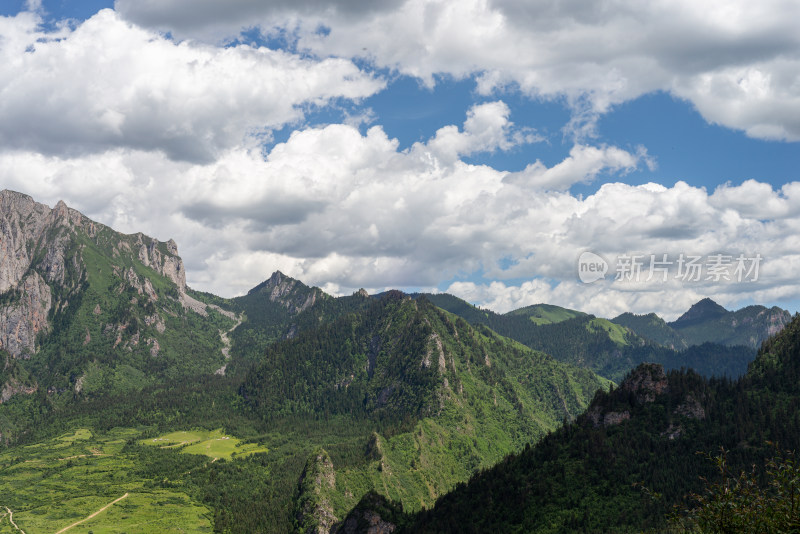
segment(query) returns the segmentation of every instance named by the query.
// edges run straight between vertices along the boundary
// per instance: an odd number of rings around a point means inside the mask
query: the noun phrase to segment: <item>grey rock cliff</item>
[[[298,314],[314,305],[318,299],[322,296],[322,291],[316,287],[310,288],[306,286],[297,280],[289,277],[279,271],[275,271],[269,279],[252,289],[249,293],[253,293],[258,292],[265,295],[272,302],[278,303],[284,306],[291,315]]]
[[[30,266],[35,246],[47,221],[50,210],[47,206],[37,203],[29,196],[4,189],[0,194],[0,293],[4,293],[20,282]]]
[[[15,358],[29,358],[35,351],[35,343],[36,335],[41,331],[47,331],[48,327],[47,317],[52,303],[51,289],[38,273],[34,271],[23,279],[15,288],[18,296],[16,301],[6,306],[0,307],[0,348],[5,349]]]
[[[335,488],[335,472],[331,459],[326,451],[319,449],[308,460],[299,481],[298,508],[295,513],[296,522],[302,527],[304,532],[319,534],[329,534],[337,521],[328,493]]]
[[[68,306],[68,301],[56,302],[54,295],[67,294],[78,289],[85,270],[81,253],[83,245],[74,239],[77,234],[95,241],[104,227],[59,201],[54,208],[36,202],[28,195],[3,189],[0,193],[0,349],[5,349],[15,358],[27,358],[36,352],[37,334],[49,331],[48,317],[53,310],[57,313]],[[180,295],[186,294],[185,270],[174,240],[162,243],[141,234],[130,236],[115,234],[118,238],[114,245],[115,254],[129,253],[143,264],[175,283]],[[140,293],[144,293],[152,300],[158,300],[153,285],[147,277],[141,278],[130,268],[116,273]],[[132,250],[131,243],[138,248]]]
[[[171,239],[164,245],[168,252],[166,255],[159,248],[159,243],[156,239],[151,239],[140,233],[137,234],[138,258],[144,265],[153,269],[160,274],[166,277],[176,284],[180,293],[186,292],[186,283],[184,266],[181,259],[178,255],[178,251],[176,243]]]

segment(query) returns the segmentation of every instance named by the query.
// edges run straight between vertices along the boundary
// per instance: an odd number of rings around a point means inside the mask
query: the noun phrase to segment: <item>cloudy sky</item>
[[[500,312],[542,301],[610,317],[627,310],[674,318],[705,295],[730,308],[756,303],[800,309],[800,7],[795,0],[546,1],[516,0],[273,0],[87,0],[0,1],[0,187],[22,191],[51,206],[59,200],[120,231],[177,240],[191,287],[227,296],[242,294],[278,270],[338,295],[361,288],[447,291]]]

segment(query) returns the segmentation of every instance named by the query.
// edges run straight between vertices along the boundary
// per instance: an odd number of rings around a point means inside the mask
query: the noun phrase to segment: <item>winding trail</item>
[[[118,498],[85,518],[74,523],[56,532],[56,534],[60,534],[93,518],[104,511],[108,508],[120,501],[128,497],[129,493],[126,492],[124,495]]]
[[[17,530],[23,534],[25,534],[25,531],[20,528],[13,520],[13,512],[7,507],[5,507],[6,511],[7,511],[10,524]]]
[[[229,336],[243,321],[243,316],[240,314],[239,316],[235,316],[237,323],[227,331],[220,330],[219,333],[224,346],[221,351],[225,358],[226,362],[230,359],[231,342]],[[222,367],[215,371],[214,374],[224,376],[226,371],[227,363],[225,363]]]

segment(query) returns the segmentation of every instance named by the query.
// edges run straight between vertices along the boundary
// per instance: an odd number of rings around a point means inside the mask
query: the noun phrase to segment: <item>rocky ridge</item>
[[[316,534],[329,534],[337,521],[328,493],[335,488],[336,482],[334,467],[330,457],[324,449],[318,449],[308,460],[299,480],[298,489],[297,509],[295,513],[295,518],[299,527],[305,532]]]
[[[319,288],[309,288],[297,280],[285,275],[280,271],[275,271],[270,278],[249,291],[248,295],[256,293],[264,294],[272,302],[282,304],[291,315],[296,315],[304,311],[313,306],[323,293]]]
[[[60,201],[52,209],[21,193],[3,189],[0,193],[0,351],[5,351],[5,368],[9,367],[9,359],[27,360],[37,353],[45,336],[50,335],[59,316],[76,313],[84,294],[93,282],[98,284],[100,294],[114,293],[112,299],[125,297],[129,311],[124,311],[116,304],[110,308],[96,304],[87,320],[102,323],[95,331],[100,336],[90,334],[90,323],[81,328],[85,331],[84,347],[104,337],[112,340],[113,347],[131,351],[140,345],[146,346],[152,357],[159,357],[161,346],[156,336],[166,329],[164,297],[181,303],[183,308],[207,316],[206,305],[188,295],[184,267],[175,241],[161,242],[141,234],[124,235],[90,219]],[[13,384],[0,382],[0,402],[6,402],[12,395],[36,391],[33,384]],[[146,336],[139,329],[151,327],[155,335]],[[82,385],[75,384],[75,390],[80,392]]]
[[[632,371],[620,385],[616,391],[612,391],[608,396],[624,402],[614,403],[615,409],[609,409],[607,402],[593,402],[586,414],[587,419],[595,428],[618,425],[630,419],[634,410],[637,406],[658,402],[659,398],[670,393],[669,380],[662,366],[658,364],[646,363],[639,366]],[[678,417],[660,434],[669,439],[675,439],[681,435],[683,428],[680,422],[680,418],[695,419],[705,419],[706,413],[702,402],[703,398],[694,393],[687,393],[671,413]],[[621,403],[624,409],[618,408]]]

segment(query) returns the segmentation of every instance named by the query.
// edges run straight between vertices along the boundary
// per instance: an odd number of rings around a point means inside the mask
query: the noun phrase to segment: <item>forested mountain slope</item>
[[[781,448],[797,450],[800,443],[800,320],[797,316],[779,335],[765,343],[746,375],[737,381],[707,379],[690,372],[664,372],[661,367],[649,363],[638,367],[612,392],[597,394],[586,414],[517,455],[513,455],[436,502],[435,508],[412,517],[399,515],[390,504],[383,503],[395,521],[409,532],[480,532],[490,529],[510,532],[609,531],[622,532],[664,528],[673,505],[689,506],[688,493],[702,489],[698,476],[715,477],[715,467],[697,452],[713,454],[725,447],[731,472],[761,464],[774,450],[768,442],[779,443]]]
[[[489,310],[480,309],[452,295],[436,294],[425,296],[437,305],[462,317],[473,324],[485,325],[501,334],[567,363],[588,368],[605,377],[615,381],[621,380],[626,373],[642,362],[660,363],[668,369],[690,367],[707,376],[741,376],[755,355],[755,349],[743,346],[728,346],[718,343],[689,344],[657,316],[637,316],[625,314],[611,321],[555,306],[543,305],[531,306],[500,315]],[[746,332],[757,332],[745,325],[741,328]]]
[[[37,395],[37,403],[61,403],[80,398],[138,389],[148,385],[203,373],[212,373],[225,362],[220,331],[235,325],[232,313],[196,300],[186,284],[183,265],[174,242],[161,242],[140,234],[124,235],[91,220],[60,202],[53,210],[22,194],[5,190],[0,193],[0,358],[4,362],[0,376],[0,404],[14,397]],[[0,432],[8,439],[20,425],[0,417]]]

